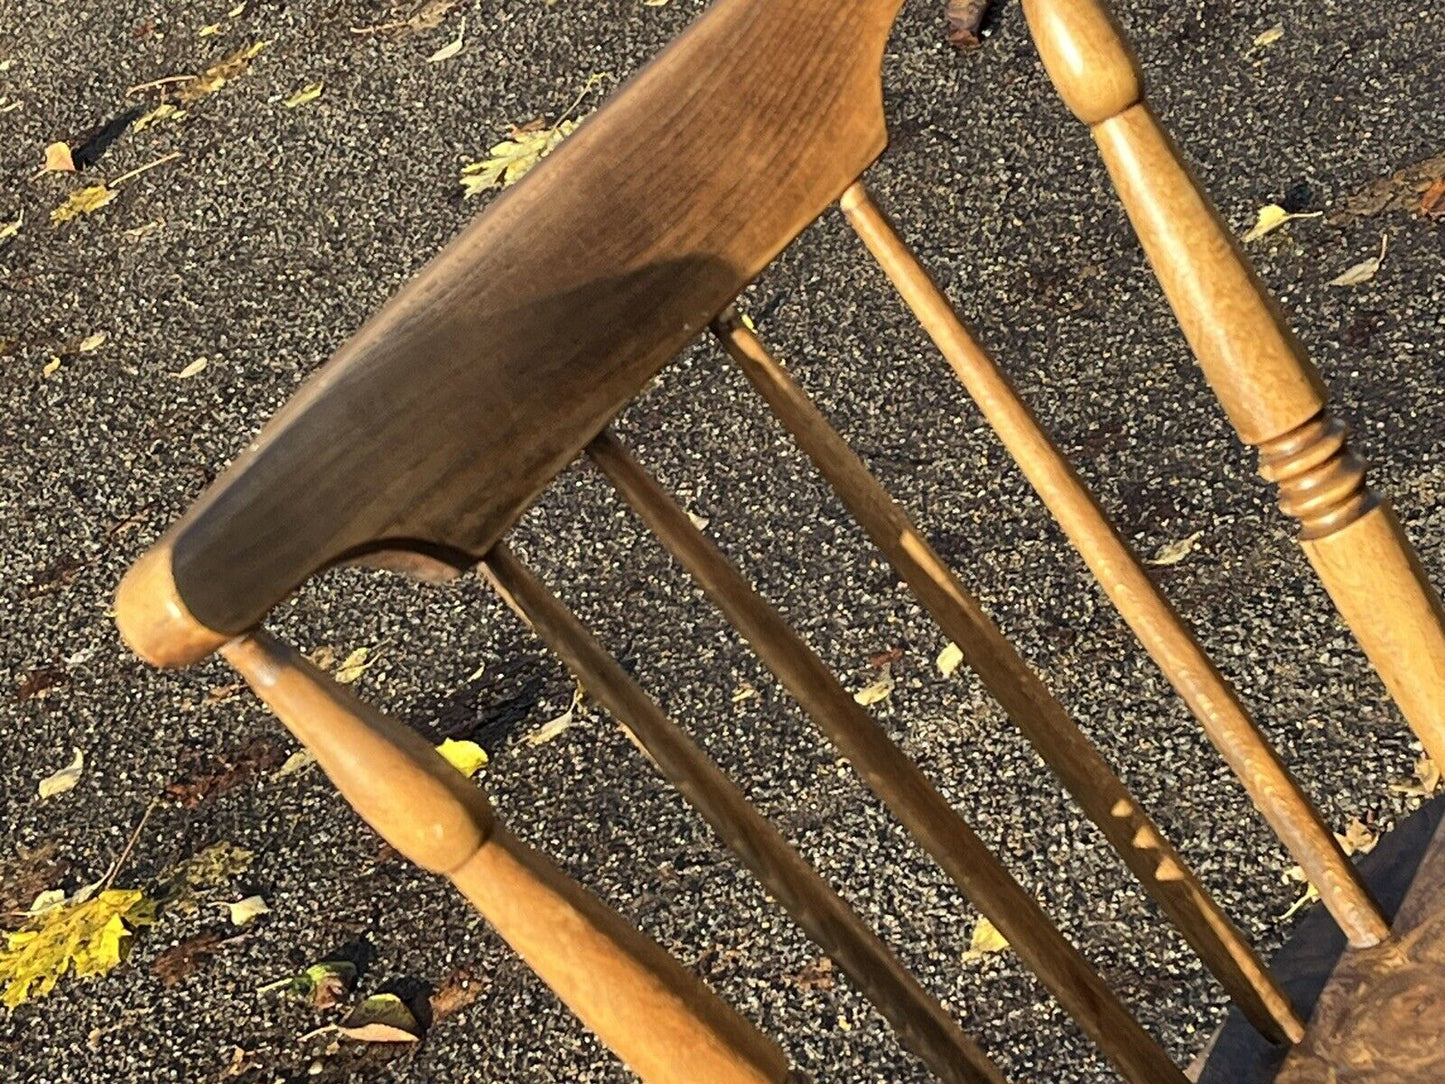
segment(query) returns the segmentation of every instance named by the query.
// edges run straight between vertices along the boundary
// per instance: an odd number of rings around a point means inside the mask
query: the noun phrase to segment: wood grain
[[[605,431],[588,446],[587,453],[662,543],[668,548],[867,784],[983,914],[989,918],[1080,1027],[1130,1081],[1183,1083],[1183,1075],[1058,929],[919,769],[850,695],[796,632],[759,596],[735,568],[609,431]]]
[[[848,189],[840,206],[911,308],[1111,601],[1189,708],[1239,778],[1256,807],[1320,891],[1323,901],[1354,945],[1371,945],[1388,936],[1388,925],[1339,844],[1226,681],[1120,535],[1079,476],[1051,440],[992,357],[971,334],[950,303],[860,183]]]
[[[783,1053],[653,942],[497,823],[484,792],[449,764],[420,735],[363,703],[293,650],[262,631],[227,643],[222,653],[316,759],[345,798],[378,833],[413,862],[447,876],[559,997],[646,1082],[688,1084],[703,1080],[742,1084],[780,1084],[790,1075]]]
[[[1386,502],[1367,487],[1363,462],[1348,450],[1346,426],[1329,414],[1321,378],[1176,146],[1146,102],[1133,52],[1102,0],[1025,0],[1024,9],[1045,65],[1065,103],[1089,126],[1123,205],[1204,374],[1242,440],[1261,449],[1261,473],[1280,486],[1281,508],[1300,522],[1303,546],[1332,599],[1428,752],[1440,761],[1445,747],[1445,611]],[[1368,517],[1371,526],[1350,529]]]
[[[402,290],[309,381],[167,537],[173,580],[185,605],[203,627],[228,636],[245,631],[319,567],[376,552],[414,551],[438,562],[468,566],[482,555],[580,448],[870,163],[885,145],[880,70],[885,41],[901,0],[862,0],[842,6],[823,0],[728,0],[713,6],[523,181],[500,197]],[[140,646],[149,657],[188,656],[157,644]]]
[[[1277,1041],[1298,1041],[1305,1029],[1288,998],[1262,961],[1094,746],[863,462],[751,330],[729,311],[713,325],[726,348],[869,535],[1015,723],[1219,981],[1237,1006],[1261,1033]]]
[[[796,851],[721,770],[660,708],[566,607],[501,543],[490,552],[482,567],[505,600],[576,675],[599,703],[630,731],[665,776],[702,815],[765,888],[873,1003],[907,1047],[920,1056],[939,1080],[955,1084],[1002,1084],[1004,1077],[983,1052],[967,1038],[944,1009],[916,981],[864,922]]]

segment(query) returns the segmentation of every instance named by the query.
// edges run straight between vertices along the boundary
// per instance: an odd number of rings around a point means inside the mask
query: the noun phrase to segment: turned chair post
[[[1024,0],[1024,10],[1047,71],[1066,105],[1089,126],[1114,185],[1195,356],[1240,438],[1260,451],[1260,473],[1278,487],[1281,509],[1300,524],[1300,543],[1331,598],[1429,754],[1438,763],[1445,763],[1445,613],[1387,499],[1367,486],[1364,462],[1349,449],[1346,425],[1329,412],[1324,382],[1146,100],[1138,63],[1124,35],[1101,0]]]
[[[509,944],[576,1014],[646,1082],[685,1084],[701,1079],[739,1084],[780,1084],[790,1078],[783,1053],[662,949],[497,822],[485,792],[444,760],[420,735],[359,700],[294,650],[259,630],[229,642],[220,651],[316,760],[355,810],[404,856],[426,869],[445,874]]]

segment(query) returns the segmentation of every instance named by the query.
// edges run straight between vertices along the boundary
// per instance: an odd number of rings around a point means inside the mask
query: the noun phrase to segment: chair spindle
[[[724,346],[900,575],[954,643],[996,699],[1150,893],[1254,1026],[1274,1041],[1297,1042],[1305,1028],[1286,995],[1250,945],[1166,839],[1098,751],[855,452],[753,332],[729,310],[713,327]]]
[[[1345,853],[1223,677],[1063,455],[1052,442],[995,361],[971,334],[945,296],[861,183],[845,192],[840,207],[939,349],[1109,598],[1223,755],[1270,826],[1319,891],[1323,902],[1353,945],[1364,948],[1388,937],[1388,924]]]
[[[1108,8],[1098,0],[1025,0],[1024,10],[1045,65],[1065,104],[1090,128],[1120,198],[1200,366],[1241,439],[1259,450],[1261,475],[1278,486],[1281,509],[1300,523],[1300,543],[1330,596],[1432,759],[1445,765],[1445,612],[1387,499],[1368,487],[1364,462],[1348,448],[1348,427],[1330,413],[1323,380],[1147,102],[1137,60]]]
[[[1124,1007],[1111,990],[919,769],[853,698],[788,623],[756,593],[741,574],[696,526],[610,431],[605,430],[586,448],[589,456],[662,543],[667,547],[870,787],[980,911],[988,917],[1100,1050],[1133,1082],[1182,1084],[1185,1076]]]
[[[954,1084],[1004,1084],[1004,1076],[860,918],[748,800],[735,784],[662,710],[553,593],[502,543],[486,557],[483,568],[499,594],[573,672],[611,715],[627,727],[673,785],[695,807],[803,929],[851,977],[909,1047],[925,1061],[940,1080]]]
[[[783,1052],[647,937],[496,821],[485,792],[444,761],[422,736],[360,701],[289,647],[260,631],[230,641],[221,652],[318,762],[356,811],[405,856],[428,870],[445,874],[523,959],[596,1034],[648,1084],[692,1084],[700,1080],[747,1084],[780,1084],[791,1079]]]

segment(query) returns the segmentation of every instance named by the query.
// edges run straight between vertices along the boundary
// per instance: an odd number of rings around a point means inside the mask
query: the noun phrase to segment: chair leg
[[[732,1084],[779,1084],[790,1079],[786,1059],[780,1050],[663,950],[545,858],[498,824],[484,792],[443,760],[423,737],[356,698],[292,649],[260,631],[227,643],[221,652],[298,739],[309,748],[345,798],[389,843],[422,867],[447,875],[463,894],[570,1008],[646,1082],[682,1084],[703,1080]]]

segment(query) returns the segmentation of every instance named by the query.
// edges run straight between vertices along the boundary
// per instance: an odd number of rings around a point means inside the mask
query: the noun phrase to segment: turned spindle
[[[1325,384],[1146,100],[1139,66],[1130,45],[1105,5],[1095,0],[1024,0],[1024,10],[1046,68],[1064,102],[1089,128],[1142,245],[1205,376],[1242,440],[1259,449],[1261,474],[1278,487],[1281,508],[1300,524],[1300,543],[1335,604],[1432,758],[1445,764],[1445,614],[1386,498],[1368,488],[1363,461],[1349,449],[1347,426],[1328,412]]]

